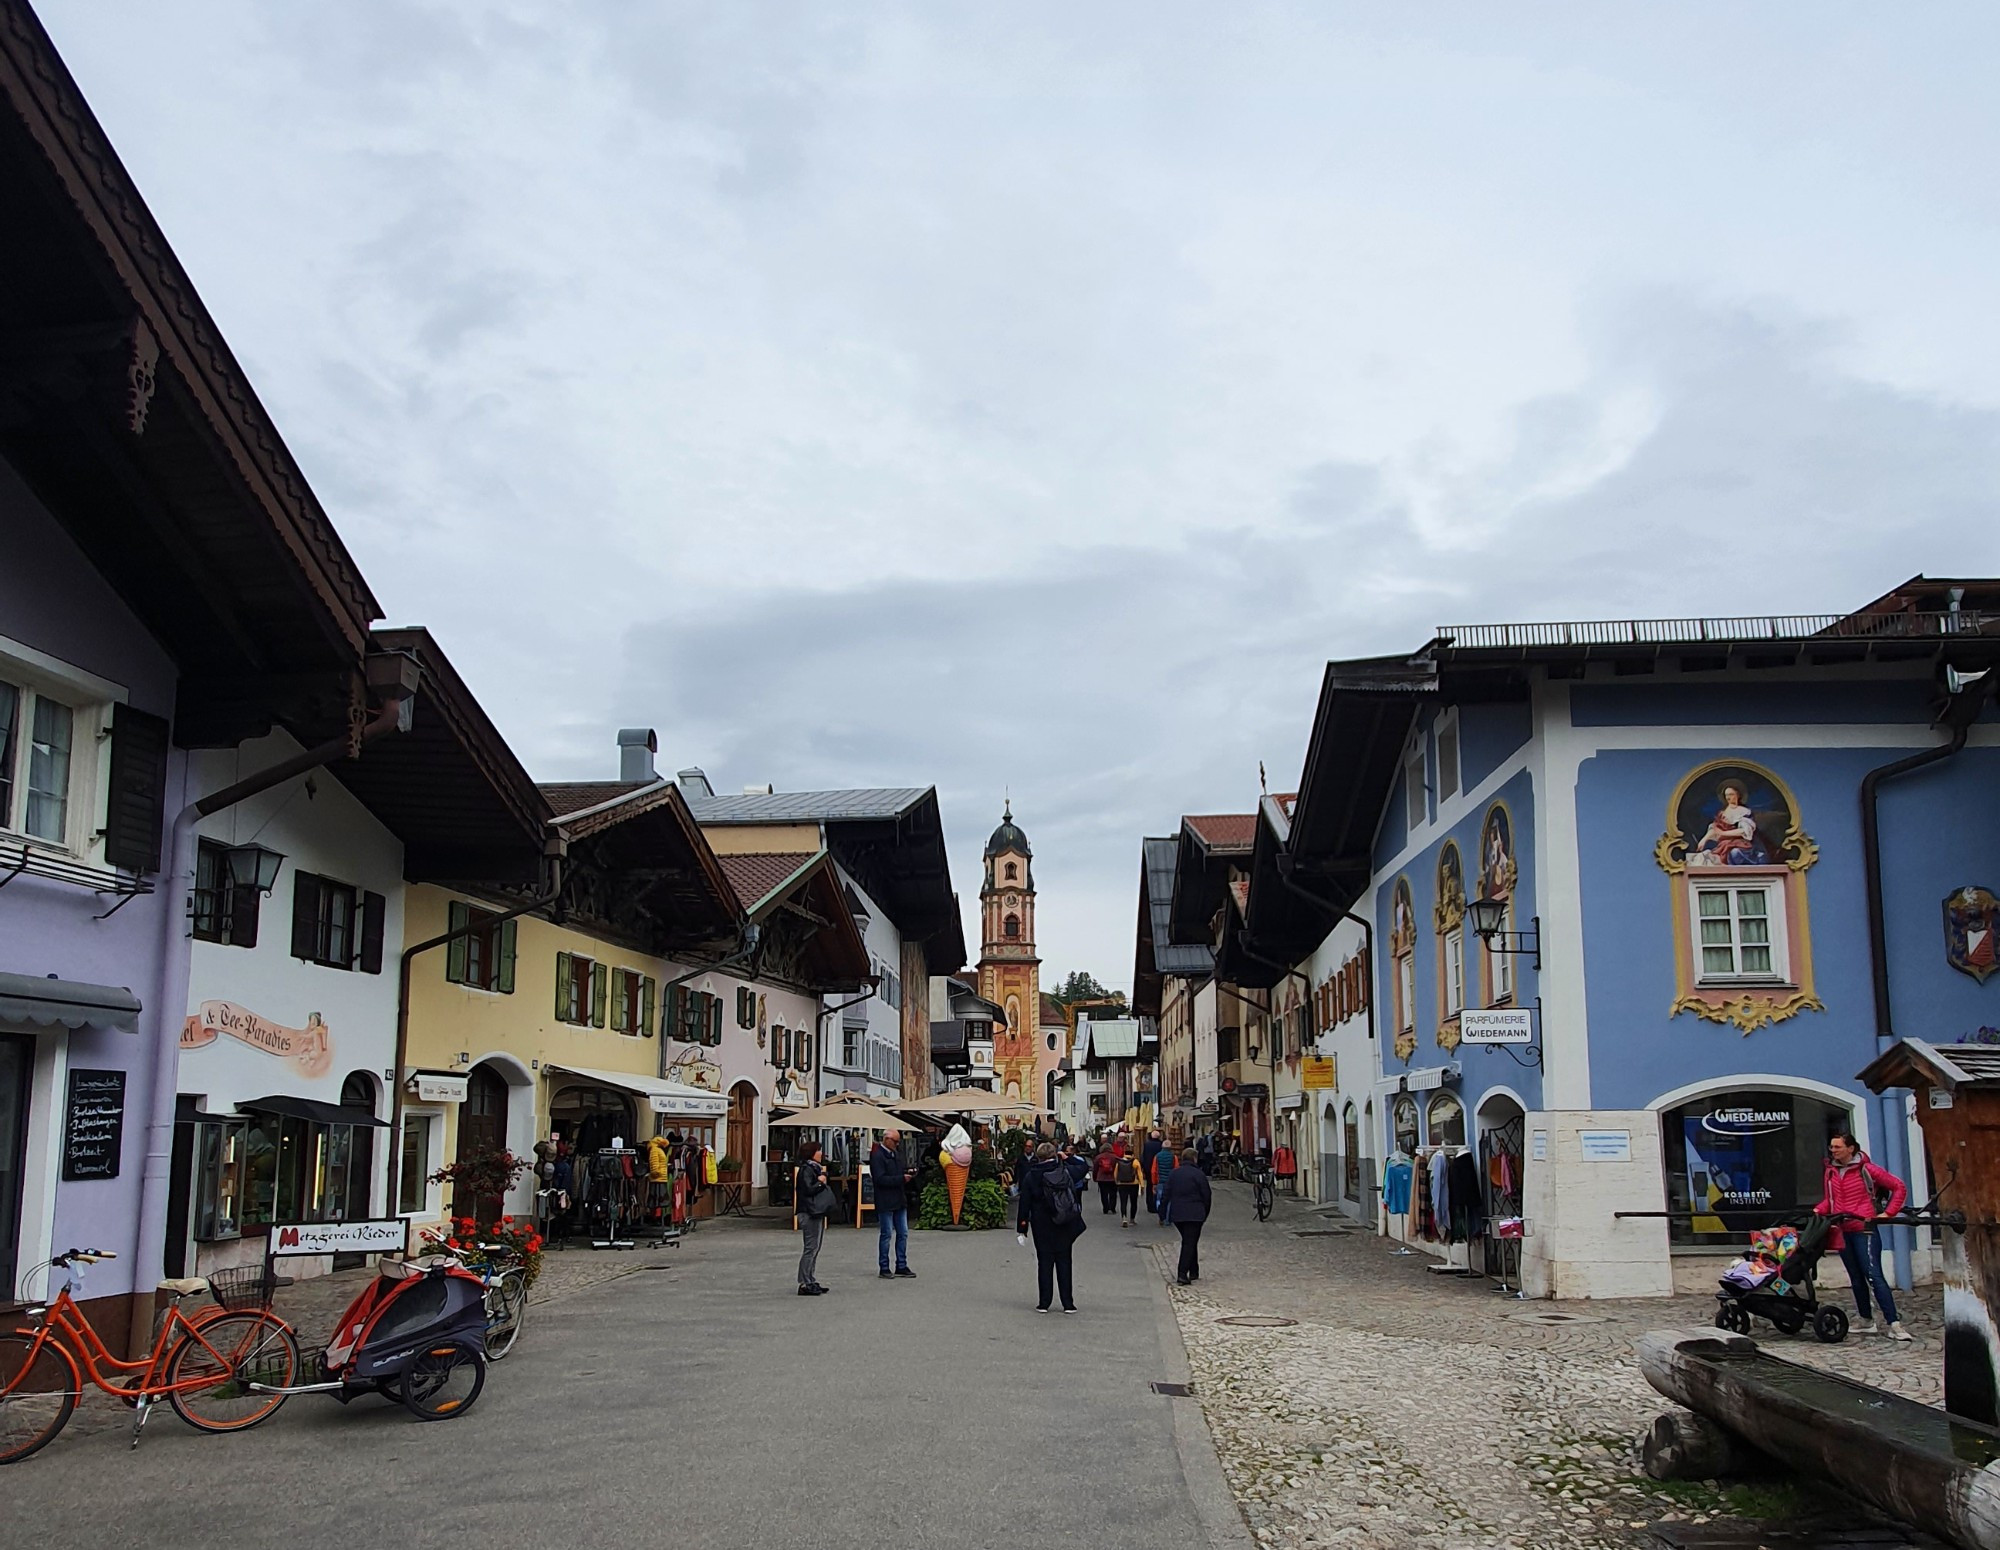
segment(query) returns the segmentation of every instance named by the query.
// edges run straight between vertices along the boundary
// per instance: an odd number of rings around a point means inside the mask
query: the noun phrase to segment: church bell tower
[[[1007,1026],[995,1043],[995,1073],[999,1093],[1041,1103],[1036,1074],[1041,1001],[1035,938],[1035,897],[1031,847],[1023,831],[1014,823],[1009,800],[985,848],[981,893],[982,946],[979,967],[979,994],[1003,1008]]]

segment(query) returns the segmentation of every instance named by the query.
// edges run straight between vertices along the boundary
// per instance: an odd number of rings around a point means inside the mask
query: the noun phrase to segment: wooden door
[[[735,1160],[738,1165],[738,1176],[747,1182],[754,1176],[754,1121],[756,1094],[754,1087],[749,1082],[739,1082],[730,1089],[724,1158]]]
[[[507,1138],[508,1085],[498,1073],[483,1065],[469,1072],[467,1094],[460,1108],[456,1160],[463,1163],[481,1152],[506,1150]],[[484,1225],[498,1219],[502,1202],[491,1198],[476,1201],[455,1191],[451,1210],[455,1216],[473,1216]]]

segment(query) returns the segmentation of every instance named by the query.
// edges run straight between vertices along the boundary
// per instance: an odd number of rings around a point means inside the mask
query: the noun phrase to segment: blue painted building
[[[1819,1198],[1825,1139],[1843,1128],[1926,1197],[1925,1166],[1906,1096],[1876,1099],[1854,1077],[1895,1034],[1951,1043],[2000,1020],[2000,981],[1989,980],[2000,930],[1999,734],[1988,671],[2000,657],[2000,583],[1915,580],[1853,614],[1799,618],[1446,628],[1414,655],[1329,664],[1289,831],[1259,844],[1238,953],[1225,964],[1254,985],[1256,960],[1304,963],[1346,915],[1369,926],[1375,1075],[1364,1140],[1372,1165],[1439,1146],[1471,1148],[1482,1179],[1511,1172],[1531,1291],[1589,1297],[1699,1286],[1749,1226]],[[1535,1037],[1526,1046],[1472,1043],[1469,1012],[1525,1010]],[[1928,1273],[1929,1245],[1897,1232],[1901,1275]],[[1470,906],[1497,905],[1499,932],[1482,939]],[[1477,1239],[1448,1253],[1475,1261],[1492,1246]],[[1616,1217],[1619,1211],[1675,1211],[1677,1219]],[[1864,814],[1872,804],[1879,843],[1872,858]]]

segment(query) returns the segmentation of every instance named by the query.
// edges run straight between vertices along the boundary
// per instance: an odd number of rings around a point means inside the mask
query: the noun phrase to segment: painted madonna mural
[[[1818,848],[1805,832],[1796,800],[1775,772],[1747,762],[1719,761],[1701,766],[1682,779],[1669,799],[1669,828],[1655,846],[1655,859],[1668,877],[1672,899],[1677,981],[1673,1015],[1688,1012],[1706,1020],[1732,1024],[1745,1034],[1806,1010],[1825,1010],[1813,988],[1805,874],[1817,860]]]

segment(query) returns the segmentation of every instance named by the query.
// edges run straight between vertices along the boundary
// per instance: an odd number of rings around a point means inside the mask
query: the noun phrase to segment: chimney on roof
[[[683,792],[705,797],[712,797],[714,792],[704,771],[698,767],[689,767],[678,772],[676,779]]]
[[[626,783],[649,783],[657,778],[654,761],[658,746],[656,730],[648,728],[627,728],[618,730],[617,741],[620,751],[620,781]]]

